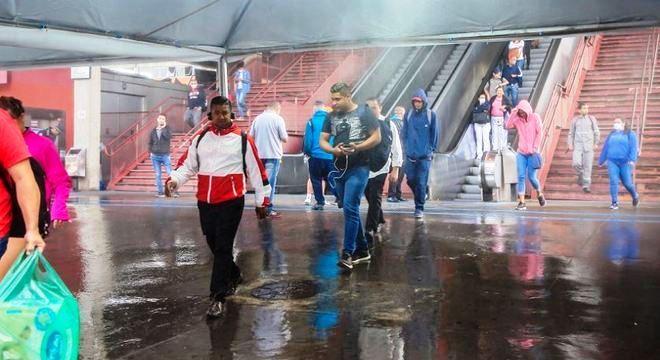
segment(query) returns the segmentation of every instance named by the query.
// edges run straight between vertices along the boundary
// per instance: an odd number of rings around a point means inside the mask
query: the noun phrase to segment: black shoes
[[[225,306],[223,302],[218,300],[212,299],[211,303],[208,310],[207,311],[207,318],[219,318],[223,316],[224,312]]]
[[[353,268],[353,264],[351,255],[345,252],[343,252],[341,257],[339,263],[338,261],[338,266],[345,269],[350,270],[354,269]]]
[[[520,201],[515,209],[517,211],[523,211],[527,210],[527,208],[525,204],[526,203],[521,202]]]
[[[356,250],[354,254],[353,253],[353,257],[352,261],[353,265],[361,263],[370,261],[371,257],[369,251],[365,249],[366,250]]]
[[[543,207],[546,205],[546,200],[544,196],[543,195],[539,195],[538,198],[537,197],[540,206]]]

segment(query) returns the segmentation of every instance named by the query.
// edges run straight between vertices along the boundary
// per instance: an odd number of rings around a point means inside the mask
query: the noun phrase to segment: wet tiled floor
[[[368,264],[357,265],[351,275],[341,273],[336,265],[343,236],[342,214],[334,208],[315,213],[300,205],[303,198],[288,196],[281,199],[282,218],[258,222],[252,210],[246,210],[236,243],[236,256],[246,281],[237,294],[229,299],[226,318],[213,321],[205,320],[211,257],[201,233],[196,207],[192,198],[169,200],[122,194],[86,194],[73,199],[71,206],[78,220],[52,236],[46,254],[80,301],[82,324],[81,358],[174,359],[537,359],[660,359],[660,210],[652,205],[612,213],[599,204],[553,203],[543,210],[532,207],[527,213],[512,212],[511,205],[431,203],[424,223],[413,220],[408,204],[387,204],[387,223]],[[314,287],[315,296],[289,300],[272,300],[252,297],[254,288],[276,281],[303,282]]]

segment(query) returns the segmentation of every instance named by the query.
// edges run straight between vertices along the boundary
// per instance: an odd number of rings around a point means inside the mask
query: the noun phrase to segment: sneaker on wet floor
[[[638,207],[639,205],[640,199],[638,195],[637,197],[633,198],[632,203],[633,207]]]
[[[304,204],[307,205],[311,205],[312,200],[310,195],[309,197],[308,195],[304,201]]]
[[[419,209],[416,209],[414,215],[415,218],[418,219],[422,219],[424,218],[424,214],[423,210]]]
[[[324,205],[322,204],[315,204],[312,208],[312,210],[319,211],[323,211],[324,209]]]
[[[178,191],[176,191],[173,193],[173,197],[175,198],[179,198],[180,197],[180,193],[179,195]]]
[[[353,255],[353,259],[352,261],[353,265],[358,264],[364,262],[369,262],[371,258],[369,251],[365,249],[366,250],[356,250]]]
[[[223,302],[218,300],[212,300],[210,305],[207,311],[207,317],[210,318],[218,318],[223,316],[224,310],[225,307]]]
[[[618,210],[619,208],[618,203],[614,202],[613,202],[609,208],[612,210]]]
[[[540,206],[543,207],[546,205],[546,200],[544,196],[542,195],[538,196],[537,198]]]
[[[348,270],[352,270],[353,268],[352,256],[349,254],[344,252],[341,257],[340,260],[337,265],[343,268]]]
[[[155,196],[158,198],[164,198],[165,196],[165,194],[163,193],[157,193]]]
[[[402,197],[398,197],[397,200],[400,202],[405,202],[408,200]]]
[[[587,193],[591,193],[591,189],[589,187],[585,186],[584,188],[583,186],[583,192],[589,194]]]
[[[280,213],[277,213],[279,212],[272,210],[274,211],[270,211],[268,215],[271,218],[279,218],[281,217]]]
[[[387,200],[387,202],[394,203],[396,203],[400,201],[395,197],[388,197]]]
[[[527,210],[526,204],[522,202],[519,202],[516,208],[514,209],[517,211],[522,211]]]

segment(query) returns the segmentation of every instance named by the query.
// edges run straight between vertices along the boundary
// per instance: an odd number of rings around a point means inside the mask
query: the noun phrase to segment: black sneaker
[[[354,269],[353,268],[353,264],[351,255],[347,253],[343,253],[340,260],[337,265],[341,267],[350,270]]]
[[[387,202],[394,203],[396,203],[400,201],[395,197],[388,197],[387,200]]]
[[[640,200],[639,198],[639,194],[637,197],[633,198],[632,203],[633,207],[638,207],[639,205]]]
[[[591,193],[591,189],[590,188],[585,186],[584,188],[583,186],[583,192],[589,194],[587,193]]]
[[[521,202],[520,201],[515,209],[517,211],[522,211],[527,210],[527,208],[525,204],[526,203]]]
[[[353,255],[353,261],[352,259],[353,264],[358,264],[364,262],[369,262],[371,258],[369,251],[365,249],[366,250],[356,250],[354,254]]]
[[[611,210],[618,210],[619,208],[618,203],[614,202],[613,202],[610,207]]]
[[[546,201],[544,196],[542,195],[538,196],[537,198],[540,206],[543,207],[546,205]]]
[[[408,200],[402,197],[398,197],[397,200],[400,202],[405,202]]]
[[[210,318],[218,318],[223,316],[224,310],[225,307],[223,302],[218,300],[212,300],[208,310],[207,311],[207,317]]]
[[[324,209],[324,205],[322,204],[315,204],[312,208],[312,210],[319,211],[323,211]]]

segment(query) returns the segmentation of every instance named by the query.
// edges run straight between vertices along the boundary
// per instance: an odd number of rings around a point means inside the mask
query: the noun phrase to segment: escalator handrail
[[[445,89],[454,76],[459,66],[465,57],[472,45],[468,43],[463,53],[460,57],[456,65],[451,72],[447,80],[440,91],[437,96],[432,102],[431,108],[433,109],[443,93]],[[451,51],[453,52],[457,47],[462,46],[458,43],[455,48]],[[442,68],[441,68],[436,75],[436,79],[437,77]],[[445,63],[449,60],[449,56],[445,62]]]
[[[394,48],[390,47],[383,50],[378,58],[370,67],[361,77],[353,88],[352,92],[354,95],[359,93],[359,92],[362,87],[381,64],[388,56],[391,51]]]
[[[396,93],[395,91],[405,79],[408,79],[403,89],[408,89],[411,83],[416,77],[421,70],[432,55],[438,45],[434,45],[427,47],[419,47],[418,52],[415,56],[415,58],[422,55],[422,50],[428,48],[429,50],[424,56],[419,64],[415,69],[413,73],[408,76],[406,75],[410,70],[412,66],[417,62],[413,59],[407,68],[399,79],[393,87],[391,92],[385,96],[389,97],[392,93]],[[383,108],[384,116],[389,117],[394,108],[396,107],[401,98],[406,92],[404,91],[399,91],[398,96],[387,109]],[[383,105],[388,99],[383,100]]]

